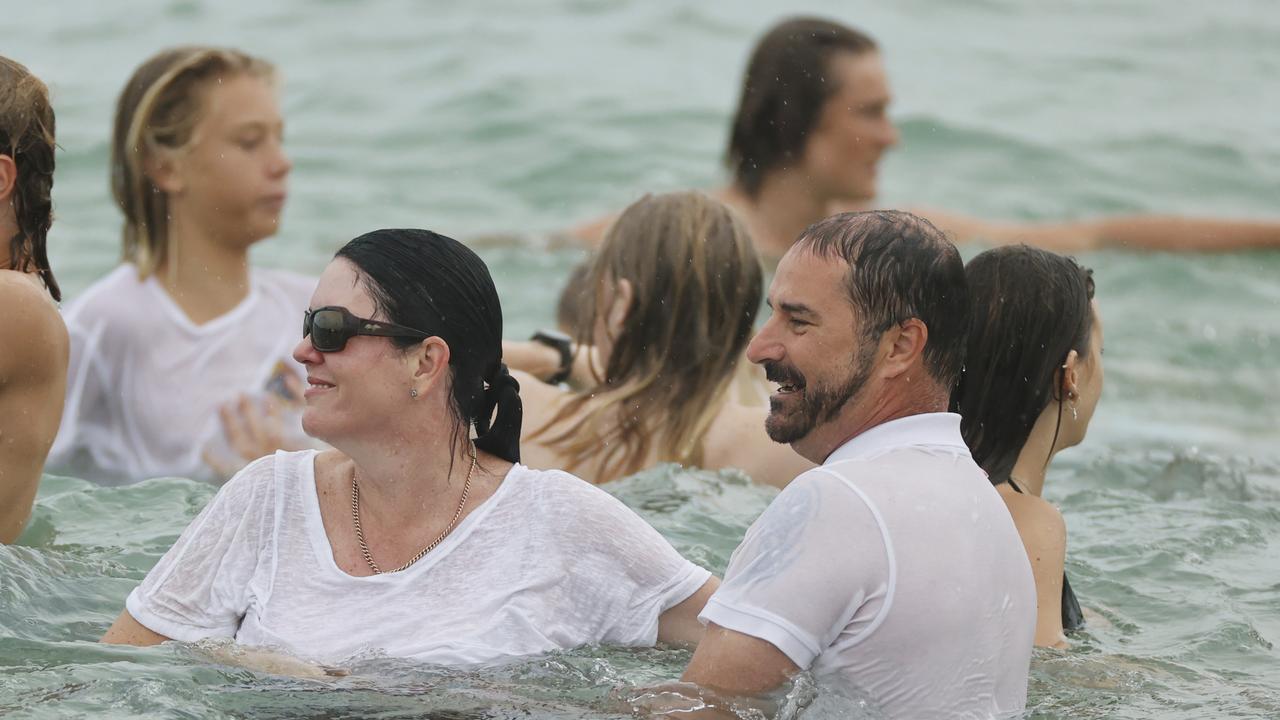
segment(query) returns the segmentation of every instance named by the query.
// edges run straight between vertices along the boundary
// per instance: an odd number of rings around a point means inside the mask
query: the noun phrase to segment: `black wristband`
[[[567,334],[554,330],[537,330],[530,340],[542,344],[557,350],[560,356],[560,364],[558,370],[550,377],[544,381],[550,384],[557,385],[569,379],[572,369],[573,361],[572,340]]]

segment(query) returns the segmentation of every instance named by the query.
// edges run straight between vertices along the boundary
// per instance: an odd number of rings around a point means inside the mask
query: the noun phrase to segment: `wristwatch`
[[[573,361],[572,340],[567,334],[555,330],[545,329],[540,329],[533,334],[530,340],[547,346],[557,350],[560,356],[560,365],[556,372],[550,377],[545,379],[547,383],[557,385],[568,379],[571,373]]]

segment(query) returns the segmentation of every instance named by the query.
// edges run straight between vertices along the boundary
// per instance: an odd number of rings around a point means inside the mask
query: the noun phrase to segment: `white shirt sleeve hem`
[[[788,621],[768,611],[754,607],[731,607],[713,595],[698,618],[704,623],[712,622],[724,628],[769,642],[782,652],[801,669],[807,669],[818,655],[820,650],[815,639]]]
[[[186,642],[191,642],[214,637],[234,637],[239,627],[233,625],[213,628],[192,626],[162,618],[148,607],[138,588],[135,588],[126,599],[126,608],[130,615],[140,624],[152,631],[171,639]]]

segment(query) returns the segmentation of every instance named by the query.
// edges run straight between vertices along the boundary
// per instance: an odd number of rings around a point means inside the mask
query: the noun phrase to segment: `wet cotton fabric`
[[[367,577],[352,577],[337,567],[321,518],[314,476],[315,451],[278,454],[256,461],[230,480],[128,598],[127,609],[142,625],[171,638],[187,641],[230,636],[242,644],[271,647],[320,662],[339,663],[358,655],[381,654],[447,665],[479,664],[598,643],[648,647],[656,642],[659,615],[698,591],[711,574],[682,558],[660,534],[608,493],[567,473],[514,466],[494,495],[470,513],[438,547],[405,571]]]
[[[842,445],[819,468],[806,472],[786,487],[752,526],[731,559],[724,581],[699,618],[772,643],[797,665],[821,676],[835,676],[859,689],[893,718],[994,717],[1023,710],[1035,627],[1035,588],[1028,559],[1006,507],[963,443],[957,414],[940,413],[911,416],[877,426]]]
[[[214,479],[201,456],[207,450],[228,460],[217,410],[243,394],[262,399],[275,375],[284,370],[306,377],[301,367],[290,355],[300,336],[301,320],[315,286],[314,279],[283,271],[251,269],[248,297],[226,314],[200,325],[193,324],[153,277],[139,281],[136,268],[125,263],[83,292],[63,311],[71,342],[66,401],[61,425],[47,464],[51,471],[99,481],[137,480],[160,476]],[[309,445],[301,431],[300,414],[287,415],[286,439],[296,447]]]

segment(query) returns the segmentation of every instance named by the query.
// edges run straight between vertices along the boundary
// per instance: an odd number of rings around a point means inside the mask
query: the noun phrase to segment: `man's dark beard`
[[[765,424],[766,432],[773,441],[784,444],[793,443],[805,437],[821,422],[829,422],[860,391],[871,375],[874,356],[873,352],[865,352],[854,358],[854,365],[850,373],[835,387],[817,383],[807,384],[802,376],[795,368],[777,363],[765,364],[766,375],[769,380],[795,385],[797,380],[803,389],[796,391],[801,396],[790,411],[783,411],[781,401],[770,398],[770,411]]]

